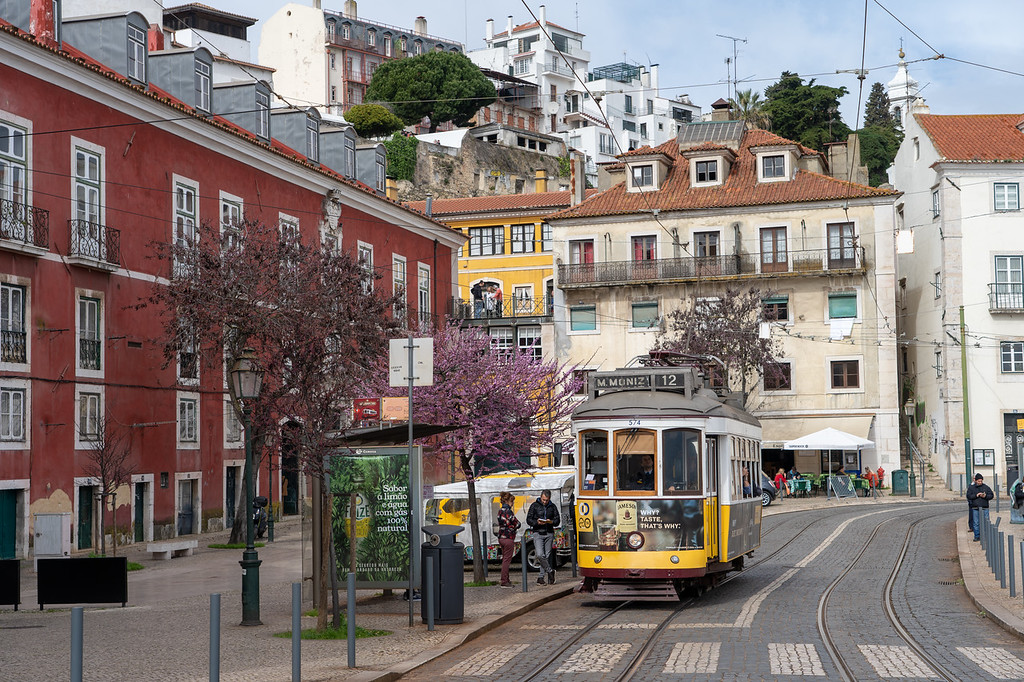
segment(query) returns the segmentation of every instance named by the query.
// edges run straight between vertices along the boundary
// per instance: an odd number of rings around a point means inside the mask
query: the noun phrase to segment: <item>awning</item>
[[[832,427],[828,427],[821,430],[784,443],[784,449],[791,450],[833,450],[858,451],[866,447],[873,446],[874,442]]]
[[[332,439],[331,445],[335,447],[371,447],[396,446],[408,444],[408,422],[395,425],[378,428],[373,427],[351,430],[344,434]],[[465,428],[465,426],[442,426],[419,423],[413,423],[413,439],[415,440],[458,429]]]
[[[801,437],[829,427],[848,433],[863,439],[867,439],[874,415],[839,416],[829,415],[818,416],[761,418],[762,434],[762,448],[782,448],[785,442],[795,440]]]

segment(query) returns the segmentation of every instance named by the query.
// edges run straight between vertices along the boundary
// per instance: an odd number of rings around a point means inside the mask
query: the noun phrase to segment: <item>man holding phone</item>
[[[551,490],[544,489],[538,499],[531,504],[527,516],[527,524],[532,530],[536,557],[540,564],[542,573],[536,584],[544,585],[546,576],[548,585],[555,584],[555,568],[547,561],[552,549],[554,529],[560,526],[560,516],[557,506],[551,502]]]

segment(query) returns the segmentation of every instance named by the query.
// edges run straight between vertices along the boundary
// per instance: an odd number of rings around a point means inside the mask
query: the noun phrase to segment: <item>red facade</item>
[[[165,366],[158,310],[137,306],[170,274],[154,256],[154,243],[167,243],[192,222],[219,223],[227,207],[240,204],[246,218],[273,224],[295,218],[304,240],[318,240],[327,218],[322,206],[329,191],[341,200],[341,249],[352,252],[370,246],[375,267],[384,274],[378,285],[391,292],[394,257],[405,258],[410,310],[437,314],[451,297],[453,250],[462,237],[331,172],[262,144],[225,121],[195,116],[191,110],[102,71],[89,59],[44,47],[0,20],[0,165],[0,283],[3,287],[2,358],[0,365],[0,558],[13,544],[15,556],[29,556],[29,528],[35,513],[71,512],[75,548],[97,545],[92,481],[84,479],[91,430],[98,416],[129,428],[136,473],[132,487],[118,492],[116,524],[127,538],[150,539],[217,528],[226,515],[233,482],[236,501],[243,499],[239,461],[245,456],[226,415],[223,372],[203,367],[197,380],[181,378],[178,365]],[[273,500],[280,500],[289,486],[275,471]],[[428,286],[417,277],[424,266],[430,270]],[[267,493],[266,476],[260,477],[260,491]],[[105,527],[114,523],[108,506]]]

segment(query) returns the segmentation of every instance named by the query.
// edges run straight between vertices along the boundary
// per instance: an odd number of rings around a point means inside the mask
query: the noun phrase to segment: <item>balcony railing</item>
[[[630,261],[615,261],[583,264],[559,265],[559,285],[563,287],[584,287],[601,285],[696,280],[722,278],[756,278],[786,275],[815,275],[865,270],[864,247],[841,248],[753,254]]]
[[[3,330],[0,333],[0,361],[10,363],[27,363],[26,335],[25,331]]]
[[[14,242],[20,247],[25,246],[35,249],[48,250],[49,231],[48,226],[48,211],[12,201],[0,199],[0,239],[7,240]]]
[[[119,264],[120,231],[116,229],[91,221],[73,219],[68,221],[70,235],[69,260],[78,264],[105,270],[115,270]]]
[[[1024,313],[1024,283],[989,283],[989,312],[1003,312]]]
[[[79,338],[79,365],[82,369],[91,370],[101,370],[101,359],[102,341],[97,339],[93,339]]]
[[[459,320],[484,319],[496,319],[550,317],[553,313],[553,303],[550,297],[522,298],[512,297],[505,299],[494,310],[488,311],[482,303],[476,304],[471,300],[452,298],[452,317]]]

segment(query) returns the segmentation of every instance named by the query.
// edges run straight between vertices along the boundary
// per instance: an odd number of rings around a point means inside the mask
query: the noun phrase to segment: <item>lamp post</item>
[[[236,360],[230,372],[235,398],[240,402],[245,432],[245,470],[244,474],[246,494],[246,546],[240,562],[242,569],[242,626],[262,625],[260,618],[259,567],[261,563],[254,545],[254,534],[253,504],[254,494],[253,486],[254,468],[252,446],[252,404],[258,397],[262,386],[263,372],[257,365],[255,351],[251,348],[245,348]]]

